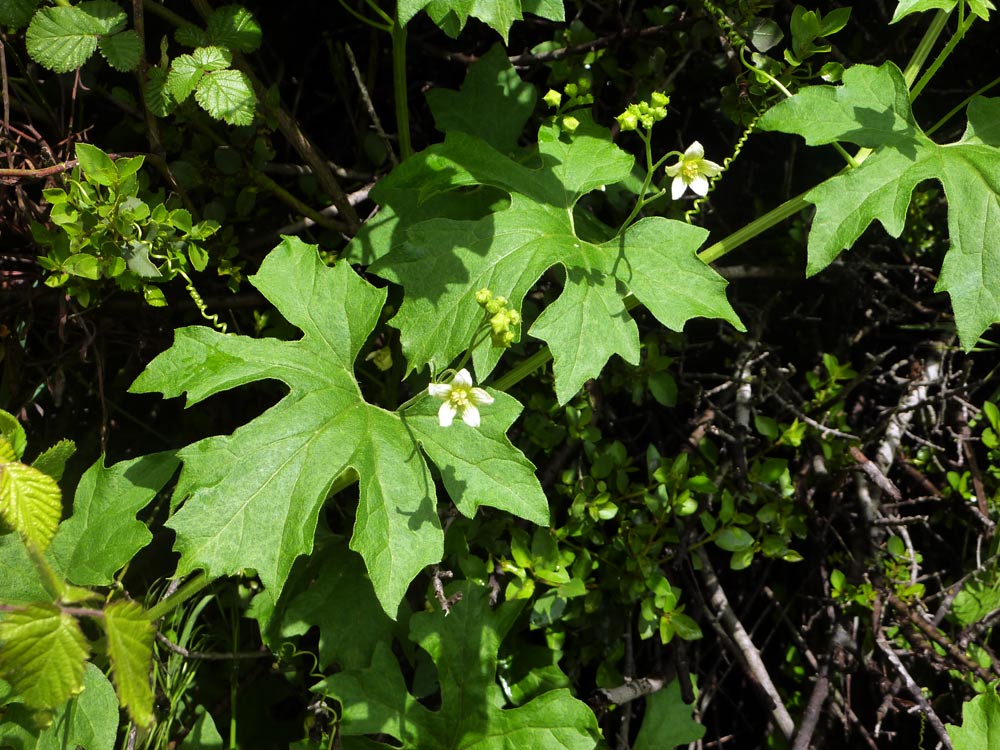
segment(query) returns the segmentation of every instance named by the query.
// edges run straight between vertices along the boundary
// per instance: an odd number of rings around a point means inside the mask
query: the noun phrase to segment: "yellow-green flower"
[[[454,417],[458,414],[466,424],[472,427],[479,427],[480,421],[479,404],[491,404],[495,400],[490,394],[481,388],[473,387],[473,382],[470,374],[464,367],[455,376],[450,384],[437,384],[433,383],[428,386],[428,392],[431,396],[444,400],[438,412],[439,425],[446,428],[453,423]]]
[[[671,190],[673,199],[679,199],[685,192],[688,187],[699,196],[707,195],[709,188],[709,179],[722,173],[722,169],[720,165],[704,158],[704,150],[701,144],[695,140],[687,149],[675,164],[665,168],[668,176],[673,178]]]

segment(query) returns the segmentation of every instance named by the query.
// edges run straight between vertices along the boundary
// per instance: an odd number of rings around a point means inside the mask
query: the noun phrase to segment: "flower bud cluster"
[[[577,83],[567,83],[564,87],[562,93],[551,88],[543,98],[544,103],[557,110],[555,117],[560,129],[566,133],[574,133],[581,124],[580,120],[567,112],[572,109],[593,104],[594,99],[590,91],[590,81],[582,77]]]
[[[521,316],[519,312],[508,304],[507,298],[503,296],[494,296],[489,289],[484,288],[475,293],[476,301],[489,314],[490,335],[494,346],[509,348],[515,337],[514,332],[509,328],[520,324]]]
[[[622,131],[637,130],[640,126],[646,130],[651,129],[654,124],[664,119],[667,114],[667,106],[670,100],[668,96],[661,92],[655,92],[650,95],[650,100],[629,105],[624,113],[615,118]]]

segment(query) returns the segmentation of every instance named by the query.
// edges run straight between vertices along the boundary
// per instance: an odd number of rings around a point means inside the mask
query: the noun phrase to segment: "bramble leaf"
[[[107,646],[115,683],[121,704],[127,708],[132,719],[139,726],[149,726],[153,721],[153,696],[150,679],[153,662],[153,647],[155,629],[138,602],[121,600],[109,604],[104,611],[104,626],[107,637]]]
[[[962,706],[962,726],[946,725],[946,730],[952,742],[953,750],[979,750],[1000,746],[1000,700],[994,687],[989,687],[986,692],[977,696]]]
[[[0,463],[0,520],[9,527],[16,531],[29,543],[35,545],[41,552],[46,549],[54,536],[62,513],[61,491],[55,480],[37,469],[18,462]]]
[[[968,127],[959,142],[937,145],[918,126],[910,109],[906,84],[898,68],[890,62],[877,68],[858,64],[845,72],[842,86],[810,86],[772,108],[761,119],[760,128],[801,134],[811,146],[843,140],[876,150],[859,166],[825,181],[804,195],[817,209],[809,236],[807,274],[816,274],[852,244],[873,221],[878,220],[892,237],[898,237],[903,230],[912,189],[925,179],[941,181],[949,204],[948,216],[951,245],[944,260],[936,289],[950,294],[961,344],[968,351],[987,327],[1000,319],[1000,277],[992,271],[1000,264],[1000,179],[1000,99],[974,98],[967,108]]]
[[[40,0],[0,0],[0,26],[8,26],[18,29],[28,25],[35,11],[39,4]]]
[[[563,750],[590,750],[596,747],[599,732],[593,712],[564,689],[550,690],[517,708],[501,710],[504,700],[496,681],[497,655],[501,643],[521,609],[521,602],[504,604],[494,610],[490,606],[485,588],[467,584],[449,589],[449,594],[459,589],[463,595],[447,616],[440,610],[412,615],[409,637],[430,655],[436,665],[441,694],[440,711],[428,710],[408,693],[403,677],[389,644],[379,643],[370,669],[343,671],[312,688],[337,699],[343,704],[341,731],[346,737],[384,733],[397,739],[405,750],[506,750],[510,748],[559,748]],[[373,743],[373,747],[390,747]]]
[[[172,62],[166,82],[166,87],[172,97],[178,102],[183,102],[195,89],[206,72],[224,70],[231,64],[232,58],[230,52],[220,47],[206,46],[195,49],[192,53],[178,56]]]
[[[50,595],[28,551],[19,535],[15,534],[0,535],[0,601],[13,605],[26,604],[47,599]]]
[[[509,192],[510,205],[478,220],[401,217],[396,231],[406,233],[369,270],[403,286],[406,296],[392,324],[399,329],[410,370],[427,364],[439,371],[467,347],[482,315],[474,296],[482,287],[507,298],[516,309],[537,280],[551,267],[560,266],[564,272],[563,294],[535,322],[529,333],[546,341],[553,352],[557,397],[562,404],[570,399],[588,378],[596,376],[613,353],[634,364],[639,358],[638,331],[623,302],[630,290],[663,324],[678,330],[693,316],[719,317],[741,326],[724,293],[726,282],[694,255],[707,234],[705,230],[662,218],[641,220],[616,238],[610,229],[602,239],[577,230],[576,203],[593,189],[624,180],[631,174],[633,158],[612,144],[609,134],[581,113],[579,128],[569,137],[552,124],[543,125],[539,132],[540,168],[531,169],[505,156],[480,139],[461,132],[448,132],[445,142],[426,149],[385,180],[387,201],[407,190],[421,199],[475,182]],[[476,349],[473,362],[480,380],[494,368],[500,353],[486,342]],[[410,197],[399,207],[426,216]]]
[[[32,58],[45,67],[58,73],[65,73],[81,67],[92,55],[97,48],[99,37],[115,34],[123,29],[128,18],[118,5],[110,0],[87,0],[74,6],[42,8],[35,13],[26,33],[27,49]]]
[[[50,476],[58,482],[62,479],[66,463],[76,451],[76,444],[67,438],[59,441],[38,455],[32,463],[32,467]]]
[[[252,52],[260,46],[262,37],[262,30],[251,12],[243,6],[237,5],[228,5],[217,8],[209,17],[207,23],[207,33],[211,44],[236,50],[246,53]]]
[[[50,559],[69,580],[79,585],[108,585],[119,570],[153,538],[145,524],[136,519],[136,513],[147,505],[173,475],[180,461],[171,451],[144,456],[105,467],[102,457],[84,473],[76,489],[72,516],[61,524],[48,552]],[[101,539],[101,544],[93,544],[94,539]]]
[[[131,71],[136,69],[139,63],[141,48],[139,36],[134,30],[130,29],[114,35],[100,37],[98,43],[99,50],[111,67],[120,71]]]
[[[675,678],[671,683],[662,689],[646,696],[646,706],[642,724],[634,746],[634,750],[670,750],[679,746],[686,746],[704,737],[706,728],[692,718],[693,707],[684,703],[678,682]]]
[[[235,126],[244,126],[252,123],[257,99],[249,79],[242,71],[227,69],[208,73],[200,79],[195,94],[198,104],[213,117]]]
[[[179,329],[172,347],[157,357],[131,387],[136,392],[160,391],[171,397],[187,391],[189,405],[229,388],[266,378],[285,382],[290,392],[275,406],[229,436],[210,437],[179,451],[184,467],[174,497],[187,500],[167,524],[176,531],[180,575],[202,567],[215,577],[250,567],[257,571],[265,586],[279,593],[295,557],[311,550],[319,510],[335,478],[352,468],[360,476],[358,508],[350,547],[363,555],[381,606],[392,615],[410,582],[423,567],[441,559],[442,539],[434,482],[419,449],[423,411],[391,413],[365,402],[352,372],[355,358],[378,319],[386,294],[365,282],[345,263],[325,268],[314,247],[289,237],[266,258],[252,282],[289,322],[305,331],[297,342],[224,335],[203,327]],[[482,428],[453,425],[463,442],[462,456],[491,456],[496,464],[489,468],[522,491],[516,511],[535,521],[547,520],[547,502],[524,456],[508,442],[505,432],[521,411],[516,399],[496,392],[494,403],[484,410]],[[466,478],[469,464],[448,453],[427,449],[442,476],[480,489],[482,477]],[[461,511],[483,504],[509,503],[499,491],[496,502],[489,496],[456,497]]]
[[[21,610],[5,613],[0,623],[0,675],[14,686],[26,705],[36,709],[50,709],[59,706],[82,689],[84,666],[88,652],[87,643],[76,619],[50,604],[32,604]]]

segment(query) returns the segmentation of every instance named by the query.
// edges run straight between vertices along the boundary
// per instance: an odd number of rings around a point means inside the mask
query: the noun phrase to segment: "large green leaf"
[[[153,647],[155,628],[140,605],[136,602],[121,600],[108,605],[104,611],[104,626],[107,637],[107,646],[115,683],[121,704],[127,708],[132,719],[139,726],[149,726],[154,721],[151,676],[153,664]]]
[[[80,67],[88,60],[97,48],[99,38],[120,32],[125,26],[127,16],[118,5],[110,0],[88,0],[75,6],[42,8],[35,13],[26,33],[27,49],[32,58],[48,69],[61,73],[70,71]]]
[[[20,610],[6,613],[0,623],[0,675],[11,683],[26,705],[38,709],[51,709],[59,706],[82,689],[85,662],[88,652],[87,643],[76,619],[50,604],[32,604]]]
[[[959,0],[899,0],[898,4],[890,23],[895,23],[908,15],[933,9],[951,11],[958,5]],[[984,20],[989,20],[989,10],[996,10],[991,0],[960,0],[966,2],[971,12]]]
[[[596,377],[613,353],[634,364],[639,358],[638,331],[623,302],[630,291],[664,324],[678,330],[693,316],[719,317],[741,325],[725,297],[726,282],[694,255],[708,232],[683,223],[659,218],[642,220],[617,237],[593,237],[578,230],[577,203],[587,192],[628,178],[634,159],[611,143],[608,131],[580,113],[581,124],[571,136],[549,123],[539,130],[540,167],[530,168],[505,156],[480,139],[462,132],[448,132],[445,142],[428,148],[386,179],[385,199],[408,193],[395,213],[410,212],[397,227],[392,249],[370,266],[372,271],[403,286],[405,294],[401,309],[392,322],[399,330],[410,369],[429,363],[439,371],[467,347],[483,315],[475,296],[482,287],[508,298],[516,308],[539,278],[551,267],[562,267],[564,281],[562,295],[535,322],[529,333],[546,341],[553,352],[558,401],[567,402],[588,378]],[[506,190],[512,199],[507,207],[477,220],[467,221],[426,217],[419,200],[474,183]],[[474,362],[480,380],[494,368],[500,353],[486,342],[476,350]]]
[[[903,229],[912,191],[919,182],[932,178],[941,181],[949,204],[948,219],[951,245],[945,257],[936,289],[950,294],[961,343],[970,350],[982,332],[1000,317],[1000,197],[1000,99],[975,98],[967,108],[967,129],[959,141],[939,146],[920,130],[911,112],[906,85],[899,69],[890,62],[878,67],[855,65],[845,73],[842,86],[815,86],[805,88],[765,113],[759,127],[802,135],[811,146],[843,140],[876,150],[858,167],[826,180],[804,196],[817,207],[808,243],[808,274],[814,274],[828,265],[842,250],[850,248],[871,222],[878,220],[890,235],[897,238]]]
[[[275,406],[230,436],[212,437],[184,448],[179,454],[184,464],[175,497],[188,499],[167,524],[176,531],[180,575],[202,567],[215,577],[255,568],[265,585],[279,591],[296,556],[311,551],[318,513],[336,477],[352,468],[360,476],[358,509],[350,547],[362,554],[382,608],[393,615],[410,581],[425,566],[441,559],[442,539],[434,481],[419,451],[419,441],[427,439],[426,409],[393,414],[365,402],[353,373],[353,362],[377,320],[387,293],[364,282],[346,263],[325,268],[314,247],[288,237],[265,260],[252,282],[304,336],[295,342],[224,335],[200,326],[178,330],[173,346],[155,359],[131,387],[138,392],[160,391],[171,397],[187,392],[189,405],[221,391],[268,377],[286,383],[290,392]],[[452,425],[460,454],[429,447],[427,452],[443,477],[463,493],[468,482],[471,495],[454,497],[461,511],[471,510],[479,504],[497,505],[537,523],[547,523],[548,506],[531,466],[506,438],[506,431],[520,412],[520,405],[506,394],[494,393],[495,402],[484,410],[482,428]],[[490,490],[471,462],[480,456],[489,456],[498,484]],[[517,486],[521,494],[513,500],[505,487]]]
[[[686,746],[702,738],[707,729],[692,718],[693,707],[684,703],[678,681],[675,679],[664,688],[646,697],[646,706],[642,724],[634,746],[634,750],[668,750],[680,746]]]
[[[514,21],[522,20],[524,10],[554,21],[564,21],[563,3],[550,0],[398,0],[398,19],[401,24],[406,24],[421,10],[426,9],[435,22],[453,36],[457,35],[464,27],[470,15],[477,18],[490,26],[500,34],[506,43],[509,29]],[[447,23],[446,19],[450,14],[452,23]]]
[[[59,570],[72,582],[81,585],[109,585],[115,575],[137,552],[148,544],[152,536],[145,524],[136,519],[136,513],[146,506],[174,474],[179,462],[173,452],[163,452],[117,463],[110,467],[104,467],[104,458],[100,459],[85,472],[76,489],[73,515],[61,524],[47,554]]]
[[[502,710],[503,698],[496,680],[498,647],[520,611],[522,603],[507,603],[491,610],[486,589],[466,584],[459,589],[463,595],[447,615],[439,609],[432,613],[420,613],[411,617],[410,638],[430,655],[437,668],[441,697],[441,710],[430,711],[410,695],[389,644],[379,643],[370,669],[343,671],[313,688],[339,700],[344,707],[340,731],[346,736],[385,734],[397,739],[405,750],[508,750],[512,748],[558,748],[562,750],[589,750],[596,747],[599,733],[593,712],[564,689],[552,690],[517,708]],[[390,745],[371,743],[371,747],[386,748]]]
[[[34,750],[66,750],[70,748],[84,748],[88,750],[100,750],[113,748],[119,724],[119,708],[115,693],[109,681],[99,669],[91,664],[87,664],[84,673],[81,693],[55,711],[51,724],[42,731]]]
[[[953,750],[984,750],[988,748],[1000,747],[1000,700],[994,687],[989,687],[987,691],[964,704],[962,708],[962,726],[946,725],[947,732],[952,742]]]

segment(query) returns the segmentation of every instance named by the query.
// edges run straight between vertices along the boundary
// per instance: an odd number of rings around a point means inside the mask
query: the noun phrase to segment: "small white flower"
[[[494,398],[482,388],[473,387],[473,383],[470,373],[465,369],[461,369],[450,384],[429,384],[428,389],[429,394],[444,401],[438,412],[439,426],[446,427],[451,425],[456,414],[460,414],[464,422],[471,427],[479,427],[480,421],[479,404],[493,404]]]
[[[676,164],[666,167],[667,176],[674,178],[672,184],[672,197],[675,201],[682,196],[688,187],[696,194],[703,197],[709,192],[709,179],[718,175],[723,171],[720,165],[704,158],[704,149],[699,142],[695,141],[687,149]]]

